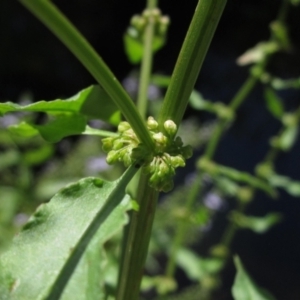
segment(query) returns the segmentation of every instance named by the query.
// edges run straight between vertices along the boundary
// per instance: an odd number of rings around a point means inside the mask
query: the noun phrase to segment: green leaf
[[[49,122],[44,125],[35,125],[24,122],[22,122],[19,124],[13,125],[8,128],[12,133],[25,137],[31,137],[39,135],[45,140],[49,142],[54,143],[59,141],[63,138],[67,136],[79,134],[85,130],[86,126],[86,119],[83,115],[69,114],[63,114],[55,117]]]
[[[271,112],[274,117],[279,119],[283,116],[284,112],[284,108],[283,103],[281,99],[273,89],[269,87],[267,87],[264,91],[264,98],[265,98],[268,110]]]
[[[8,128],[11,133],[22,137],[28,138],[33,137],[39,135],[39,131],[35,128],[34,129],[34,125],[32,125],[26,122],[21,122],[21,123],[9,126]]]
[[[197,255],[191,251],[185,248],[180,248],[176,254],[176,262],[178,266],[184,270],[189,279],[193,280],[198,281],[209,275],[216,273],[222,269],[224,262],[221,258],[203,258]]]
[[[96,86],[91,86],[79,92],[75,95],[67,99],[58,99],[51,101],[40,101],[29,105],[23,106],[10,102],[4,103],[0,103],[0,116],[10,112],[23,111],[40,112],[44,112],[52,115],[70,113],[77,115],[81,114],[92,119],[100,119],[117,126],[120,121],[120,114],[112,100],[104,90],[99,86],[95,85]]]
[[[138,32],[134,27],[129,27],[126,33],[124,34],[123,39],[124,44],[125,48],[125,52],[128,58],[131,63],[136,64],[140,62],[143,56],[144,47],[143,43],[143,39]],[[154,53],[161,49],[165,44],[166,39],[165,35],[155,35],[153,38],[153,42],[152,47],[153,53]]]
[[[286,151],[290,150],[296,141],[298,133],[298,125],[296,124],[297,125],[293,125],[286,127],[280,136],[278,141],[281,149],[284,151]]]
[[[267,231],[282,220],[282,215],[279,213],[270,213],[263,217],[261,217],[247,216],[237,211],[233,211],[230,215],[230,219],[241,228],[251,229],[253,231],[260,234],[264,233]]]
[[[48,159],[53,155],[54,151],[53,145],[49,144],[45,144],[43,145],[42,145],[36,149],[29,150],[25,152],[23,156],[24,160],[27,165],[38,165],[42,163]]]
[[[254,63],[258,63],[264,60],[267,55],[274,53],[278,51],[278,47],[277,43],[272,41],[267,41],[269,42],[261,42],[254,46],[254,47],[249,49],[237,59],[237,61],[238,65],[243,66]]]
[[[286,176],[282,176],[275,173],[269,176],[268,179],[271,185],[275,187],[279,187],[285,190],[286,192],[295,197],[299,197],[300,195],[300,181],[295,181],[290,178]]]
[[[155,75],[152,75],[151,79],[151,83],[153,83],[153,84],[158,86],[159,87],[163,88],[167,88],[169,85],[171,81],[171,76],[161,75],[157,74],[153,74]]]
[[[243,182],[248,184],[253,187],[256,188],[260,189],[264,191],[272,197],[276,197],[276,191],[271,187],[269,183],[265,181],[253,176],[250,174],[246,172],[242,172],[232,168],[220,165],[216,165],[216,171],[217,171],[219,175],[223,175],[226,176],[232,180],[239,182]]]
[[[275,300],[275,296],[274,298],[268,291],[257,286],[256,284],[248,274],[244,268],[240,259],[237,255],[234,258],[234,263],[236,267],[237,271],[233,287],[232,288],[232,293],[234,300]]]
[[[72,275],[76,266],[90,242],[95,235],[102,244],[119,228],[126,222],[125,211],[129,208],[125,202],[119,204],[124,196],[126,186],[136,172],[136,168],[132,167],[118,180],[113,182],[107,182],[97,178],[85,178],[76,183],[70,185],[55,195],[49,203],[41,205],[14,241],[10,249],[0,258],[0,294],[3,299],[38,299],[55,300],[59,298],[69,279]]]
[[[191,107],[192,107],[197,110],[205,110],[210,112],[214,112],[215,111],[214,106],[214,104],[204,99],[203,97],[198,91],[194,90],[193,90],[190,96],[189,102],[190,102]]]

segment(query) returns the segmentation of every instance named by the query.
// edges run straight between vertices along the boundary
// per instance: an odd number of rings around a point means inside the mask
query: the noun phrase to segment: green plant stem
[[[137,191],[136,198],[139,205],[139,212],[133,211],[130,214],[130,222],[124,233],[124,238],[122,250],[121,265],[119,275],[116,300],[125,300],[127,299],[134,300],[139,298],[140,286],[143,274],[143,271],[148,249],[156,207],[158,193],[148,186],[148,182],[149,178],[144,175],[139,173],[134,178],[131,184],[133,189]],[[145,33],[143,57],[141,67],[137,105],[138,111],[145,120],[146,117],[148,98],[148,88],[152,70],[153,52],[152,47],[154,35],[154,19],[150,17],[147,25],[145,29]],[[147,9],[154,9],[157,5],[157,0],[147,0]],[[131,194],[135,194],[134,190]]]
[[[137,197],[137,201],[140,207],[138,212],[133,211],[131,216],[125,250],[121,264],[121,269],[119,275],[118,287],[117,291],[116,300],[135,300],[139,299],[140,286],[143,274],[143,271],[148,249],[156,206],[158,196],[158,192],[149,187],[148,183],[149,177],[142,174],[140,180],[139,188]]]
[[[244,83],[237,93],[233,98],[230,103],[229,106],[235,112],[247,97],[254,87],[258,80],[259,79],[255,76],[251,74],[248,78]],[[204,156],[209,159],[212,159],[219,143],[221,137],[223,133],[226,129],[228,124],[230,121],[219,119],[217,122],[215,129],[209,142],[206,148]]]
[[[167,265],[165,275],[170,278],[174,277],[174,275],[176,267],[176,257],[177,253],[183,242],[185,236],[187,232],[188,222],[188,220],[182,220],[178,222],[178,224],[171,248]],[[198,174],[189,190],[189,194],[188,194],[186,203],[184,208],[187,216],[192,212],[192,209],[195,202],[200,191],[201,187],[201,180],[202,174]]]
[[[105,63],[88,42],[78,31],[64,15],[60,12],[56,6],[49,1],[37,0],[19,0],[26,7],[50,29],[65,45],[77,58],[85,67],[105,90],[116,104],[135,132],[141,142],[151,149],[155,146],[143,119],[138,112],[133,102],[120,83]]]
[[[171,82],[168,88],[158,120],[161,127],[164,122],[169,119],[173,120],[178,125],[180,124],[188,103],[190,95],[192,91],[208,49],[217,26],[227,1],[225,0],[203,0],[199,1],[188,31],[182,47],[173,72]]]
[[[154,31],[155,21],[153,17],[149,17],[145,30],[143,50],[143,57],[141,67],[141,71],[139,83],[139,89],[138,93],[137,106],[138,110],[143,118],[146,118],[147,107],[148,95],[148,90],[150,79],[152,68],[153,52],[152,47],[154,35]],[[153,0],[148,0],[147,9],[152,9],[156,7],[157,1]]]
[[[233,240],[237,230],[238,230],[238,226],[233,222],[229,222],[229,223],[224,232],[221,239],[220,243],[228,249],[229,249]],[[236,210],[241,213],[243,213],[246,209],[248,204],[239,202],[238,206]],[[254,197],[254,192],[253,195]]]

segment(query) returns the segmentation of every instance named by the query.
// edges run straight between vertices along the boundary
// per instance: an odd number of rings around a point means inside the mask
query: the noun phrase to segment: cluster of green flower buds
[[[145,9],[142,13],[141,15],[134,15],[131,19],[130,24],[136,31],[139,36],[142,37],[146,26],[149,22],[154,22],[155,26],[155,35],[164,36],[167,32],[168,27],[170,23],[170,20],[168,16],[163,16],[161,12],[158,8],[153,8],[155,9]]]
[[[155,145],[154,150],[148,149],[142,144],[141,144],[128,122],[121,122],[118,127],[118,136],[105,138],[102,140],[103,144],[103,150],[108,153],[107,158],[107,162],[111,164],[121,160],[126,166],[133,164],[141,165],[144,173],[150,175],[149,185],[157,190],[166,192],[171,190],[173,187],[173,176],[174,178],[176,168],[185,166],[185,160],[192,156],[192,148],[189,146],[183,146],[183,143],[180,137],[175,137],[177,130],[176,124],[171,120],[167,120],[164,124],[164,128],[163,132],[159,131],[159,125],[153,117],[149,117],[147,121],[147,126],[153,139]]]

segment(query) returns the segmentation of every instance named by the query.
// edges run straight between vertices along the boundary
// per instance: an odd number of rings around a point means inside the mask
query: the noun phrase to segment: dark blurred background
[[[71,96],[81,89],[93,84],[94,80],[66,48],[34,17],[18,1],[0,0],[0,101],[17,101],[18,97],[25,92],[30,92],[35,100],[52,99]],[[270,211],[278,211],[283,213],[285,217],[282,223],[263,236],[247,231],[241,231],[234,240],[233,251],[239,254],[248,270],[258,283],[273,292],[277,299],[288,300],[300,300],[300,200],[281,192],[278,201],[271,200],[259,192],[248,212],[255,215],[263,215]],[[229,0],[206,59],[196,87],[206,98],[228,103],[248,75],[248,67],[238,67],[235,62],[237,57],[260,41],[269,39],[269,23],[276,18],[281,0]],[[72,1],[60,0],[55,2],[92,44],[111,68],[119,80],[123,80],[133,70],[124,53],[122,37],[132,15],[141,12],[145,5],[145,1],[90,0]],[[269,146],[268,142],[270,137],[278,132],[280,125],[266,110],[262,96],[262,89],[258,86],[239,110],[236,123],[223,138],[215,158],[219,163],[248,172],[253,172],[253,166],[263,158]],[[171,16],[171,23],[167,45],[155,56],[154,71],[164,74],[171,74],[177,56],[190,20],[197,2],[196,0],[182,1],[160,0],[160,6],[163,13]],[[280,78],[300,77],[300,8],[294,7],[290,10],[288,21],[293,48],[289,54],[277,54],[270,63],[269,70]],[[296,180],[300,180],[300,143],[298,142],[289,153],[281,154],[275,167],[280,174],[287,175]],[[288,110],[294,110],[298,105],[300,97],[299,91],[289,90],[280,93]],[[229,287],[233,279],[234,267],[229,267],[225,274],[225,284]],[[224,295],[220,295],[218,299],[230,299],[229,291]],[[189,109],[187,115],[202,117]]]

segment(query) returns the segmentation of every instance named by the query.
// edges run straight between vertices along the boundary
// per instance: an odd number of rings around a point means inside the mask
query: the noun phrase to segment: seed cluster
[[[192,148],[189,146],[183,146],[183,143],[180,137],[175,137],[177,130],[176,124],[171,120],[167,120],[164,124],[164,132],[159,131],[159,125],[153,117],[149,117],[147,121],[147,126],[155,143],[154,151],[145,147],[138,139],[128,122],[121,122],[118,127],[118,136],[105,138],[102,140],[103,146],[103,151],[108,152],[107,159],[108,164],[112,164],[118,161],[123,162],[127,166],[135,163],[142,166],[142,169],[145,174],[150,174],[149,185],[159,191],[169,192],[173,187],[173,176],[174,178],[176,168],[185,166],[185,160],[192,156]]]

